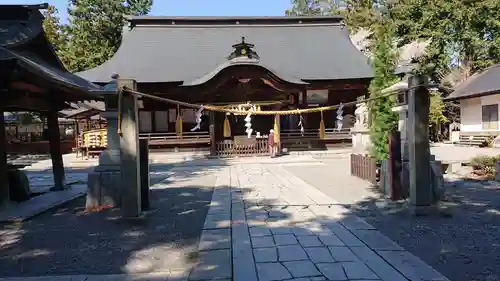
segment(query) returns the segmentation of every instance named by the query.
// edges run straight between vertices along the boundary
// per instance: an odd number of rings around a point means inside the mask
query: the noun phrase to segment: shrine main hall
[[[339,16],[305,17],[187,17],[136,16],[127,18],[121,45],[115,55],[102,65],[76,74],[99,85],[106,85],[115,77],[136,80],[137,91],[171,99],[195,104],[216,105],[232,108],[247,104],[255,105],[262,110],[286,110],[318,107],[353,101],[358,97],[365,96],[373,74],[368,58],[356,48],[350,39],[348,29],[343,18]],[[139,106],[139,128],[141,135],[150,136],[152,144],[180,146],[185,145],[190,147],[207,146],[216,141],[218,150],[224,149],[224,144],[235,142],[246,136],[244,116],[215,113],[213,117],[203,116],[200,130],[190,131],[196,124],[196,109],[185,108],[151,99],[143,98]],[[281,145],[290,149],[316,149],[349,138],[347,131],[351,125],[355,108],[345,107],[342,113],[344,122],[341,131],[336,130],[337,115],[335,111],[316,112],[308,114],[279,116]],[[272,116],[256,116],[252,117],[253,139],[268,134],[275,121]],[[320,136],[319,129],[321,119],[326,127],[326,136]],[[209,123],[214,123],[214,136],[209,136]],[[231,134],[226,133],[225,123],[229,123]]]

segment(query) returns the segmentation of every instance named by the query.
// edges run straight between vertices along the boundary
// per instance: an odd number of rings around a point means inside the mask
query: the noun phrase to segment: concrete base
[[[100,208],[104,206],[109,207],[115,207],[120,206],[121,200],[120,184],[121,180],[121,174],[119,170],[117,171],[94,171],[88,174],[88,185],[86,201],[86,209],[91,210]]]
[[[118,207],[121,203],[121,194],[120,189],[121,183],[120,160],[120,150],[105,150],[100,155],[99,160],[99,164],[93,171],[88,174],[88,188],[86,202],[86,210],[93,210],[98,209],[104,206],[109,207]]]
[[[111,149],[107,149],[103,151],[102,151],[100,155],[99,156],[99,166],[95,169],[110,170],[116,169],[120,170],[120,150]]]

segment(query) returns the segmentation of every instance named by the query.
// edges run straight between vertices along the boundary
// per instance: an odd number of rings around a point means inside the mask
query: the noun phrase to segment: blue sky
[[[153,7],[150,15],[194,16],[273,16],[284,15],[284,11],[291,6],[291,0],[153,0]],[[64,23],[67,19],[67,6],[68,0],[0,0],[0,4],[37,4],[46,2],[57,7],[59,11],[61,19]]]

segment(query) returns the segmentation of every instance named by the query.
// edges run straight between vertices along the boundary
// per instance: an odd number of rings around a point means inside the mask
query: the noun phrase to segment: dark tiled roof
[[[98,83],[108,83],[112,74],[118,73],[122,78],[131,78],[141,82],[165,82],[194,81],[212,72],[219,66],[227,61],[227,56],[233,51],[232,45],[240,42],[243,36],[247,42],[255,45],[254,49],[260,57],[260,63],[273,69],[276,75],[286,77],[295,77],[305,80],[320,80],[366,78],[372,78],[372,72],[368,59],[351,43],[347,28],[338,17],[219,17],[215,18],[191,17],[133,17],[129,19],[132,30],[125,31],[121,46],[113,58],[96,68],[78,73],[83,78]]]
[[[0,5],[0,61],[12,61],[13,64],[6,67],[16,67],[40,77],[54,85],[54,88],[65,89],[67,93],[76,93],[80,94],[78,98],[86,97],[90,99],[94,97],[99,99],[98,92],[103,90],[101,87],[67,71],[62,64],[55,53],[51,44],[48,42],[42,27],[43,16],[39,10],[48,8],[48,4],[41,4],[37,5]],[[77,96],[66,99],[71,101]]]
[[[37,75],[49,78],[54,82],[63,84],[63,86],[67,86],[73,88],[79,88],[79,90],[87,91],[89,92],[102,90],[102,87],[92,83],[74,74],[68,72],[46,62],[31,52],[27,51],[23,52],[18,52],[10,50],[0,46],[0,60],[12,59],[16,60],[21,67]]]
[[[466,80],[459,85],[445,100],[457,100],[470,98],[488,95],[496,94],[500,92],[500,64],[498,64],[493,66],[471,76]]]

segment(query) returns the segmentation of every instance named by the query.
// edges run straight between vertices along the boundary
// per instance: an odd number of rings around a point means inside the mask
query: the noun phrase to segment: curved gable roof
[[[339,17],[260,17],[256,18],[242,17],[190,17],[186,18],[172,17],[133,17],[129,19],[132,28],[124,33],[122,43],[115,56],[99,67],[78,73],[83,78],[98,83],[107,83],[116,72],[123,78],[131,78],[141,82],[176,82],[196,80],[212,72],[227,60],[227,56],[233,51],[232,46],[244,37],[250,43],[255,45],[254,49],[259,54],[261,63],[286,76],[299,78],[303,80],[322,80],[372,78],[372,71],[367,58],[350,41],[347,29]]]

